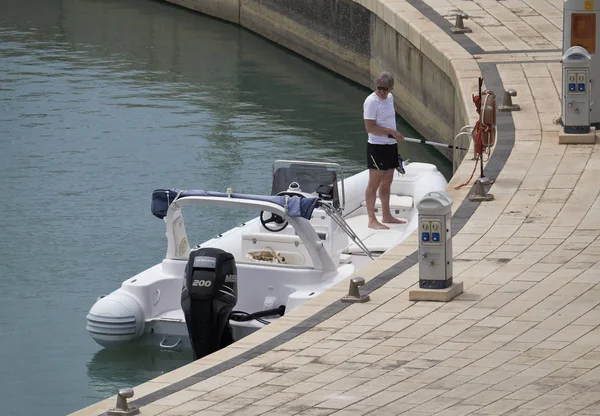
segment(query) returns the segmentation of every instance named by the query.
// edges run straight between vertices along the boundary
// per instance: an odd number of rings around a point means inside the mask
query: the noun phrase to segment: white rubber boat
[[[192,266],[192,255],[200,249],[218,248],[232,255],[237,269],[235,277],[227,275],[225,280],[234,280],[237,285],[233,313],[228,320],[234,340],[242,338],[320,294],[401,242],[416,229],[418,216],[416,205],[425,194],[446,189],[447,181],[434,165],[421,163],[407,164],[404,175],[394,174],[390,204],[393,216],[407,220],[405,224],[389,224],[389,230],[368,229],[364,194],[368,179],[367,170],[345,179],[339,164],[277,160],[273,165],[273,196],[226,194],[198,191],[159,190],[154,192],[153,212],[166,222],[167,252],[162,262],[124,281],[121,287],[108,295],[99,297],[87,316],[87,329],[94,340],[102,346],[112,347],[133,343],[150,343],[163,348],[183,348],[191,346],[182,305],[182,289],[189,259],[190,273],[202,257],[197,258]],[[189,248],[182,210],[191,205],[200,205],[261,211],[261,215],[212,239]],[[192,281],[193,290],[210,283],[201,279]],[[291,212],[299,209],[298,200],[305,200],[302,204],[311,206],[303,212]],[[235,287],[219,288],[234,291]],[[378,198],[376,208],[381,206]]]

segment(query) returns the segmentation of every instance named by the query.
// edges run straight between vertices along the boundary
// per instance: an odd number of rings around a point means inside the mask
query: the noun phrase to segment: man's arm
[[[393,129],[387,128],[377,125],[375,120],[364,119],[366,131],[371,134],[381,136],[385,136],[392,135],[398,142],[404,139],[403,135],[399,132]]]

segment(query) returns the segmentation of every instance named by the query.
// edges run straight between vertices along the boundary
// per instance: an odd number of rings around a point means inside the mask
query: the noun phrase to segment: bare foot
[[[382,222],[385,223],[406,224],[406,220],[402,219],[399,219],[392,216],[393,217],[386,217],[382,219]]]
[[[376,221],[369,221],[368,227],[372,229],[388,229],[390,228],[383,224],[382,224],[379,222],[375,220]]]

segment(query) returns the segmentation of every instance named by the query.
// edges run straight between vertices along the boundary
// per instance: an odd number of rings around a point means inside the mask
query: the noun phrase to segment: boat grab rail
[[[312,261],[313,266],[317,269],[332,271],[338,270],[333,260],[324,248],[323,244],[314,228],[313,228],[308,219],[301,217],[294,217],[288,216],[285,208],[275,203],[257,200],[249,200],[233,198],[187,196],[179,199],[171,204],[168,210],[165,219],[167,227],[167,253],[166,258],[171,259],[181,259],[186,257],[179,253],[177,240],[174,236],[174,228],[175,214],[182,207],[198,204],[206,206],[213,206],[246,209],[257,209],[271,212],[280,216],[288,221],[294,229],[299,238],[304,242]]]
[[[243,232],[242,235],[242,240],[249,240],[255,242],[259,241],[266,242],[271,242],[290,243],[296,245],[296,246],[305,244],[298,235],[280,234],[260,232]]]

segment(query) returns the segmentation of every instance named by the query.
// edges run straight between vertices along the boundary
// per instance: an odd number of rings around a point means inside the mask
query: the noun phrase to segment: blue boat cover
[[[302,217],[306,219],[310,219],[315,208],[319,198],[305,198],[297,196],[271,196],[257,195],[215,192],[210,191],[198,190],[156,189],[152,194],[152,198],[151,209],[154,216],[162,219],[166,216],[169,207],[176,199],[191,196],[199,196],[229,198],[227,197],[268,202],[273,203],[285,208],[287,205],[287,215],[291,217]]]

